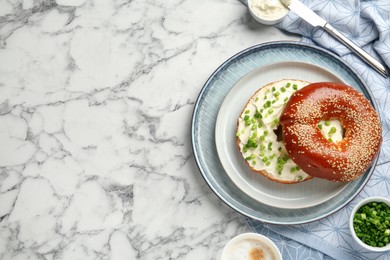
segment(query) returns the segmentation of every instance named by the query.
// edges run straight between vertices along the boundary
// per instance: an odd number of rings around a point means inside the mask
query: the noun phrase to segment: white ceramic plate
[[[252,172],[247,165],[241,155],[237,147],[235,134],[237,125],[237,119],[251,96],[262,86],[281,79],[298,79],[313,82],[330,81],[343,83],[343,81],[335,75],[328,71],[317,66],[311,64],[300,62],[281,62],[259,68],[249,73],[236,83],[225,98],[219,111],[216,123],[215,134],[216,146],[221,163],[226,172],[234,183],[244,192],[256,200],[265,204],[275,207],[296,209],[314,206],[324,202],[334,197],[342,191],[349,183],[336,183],[316,178],[301,183],[293,184],[283,184],[272,181],[257,173]]]
[[[201,174],[208,185],[222,201],[238,212],[253,219],[268,223],[285,225],[300,224],[321,219],[339,210],[354,198],[363,188],[373,173],[377,158],[373,162],[373,166],[361,177],[345,186],[337,195],[315,206],[298,208],[286,208],[271,206],[261,202],[244,192],[232,181],[221,162],[216,146],[215,125],[223,102],[232,89],[237,84],[256,71],[275,64],[282,64],[288,61],[292,66],[302,62],[311,65],[299,71],[300,75],[295,75],[294,68],[290,67],[288,71],[294,75],[286,74],[280,75],[275,67],[269,73],[277,79],[294,76],[304,79],[303,74],[308,73],[307,81],[319,80],[319,77],[327,76],[335,77],[362,92],[370,101],[377,110],[376,105],[373,101],[372,95],[362,79],[341,59],[331,52],[315,46],[296,42],[270,42],[251,47],[240,52],[227,60],[213,72],[202,89],[195,104],[192,118],[191,137],[194,158]],[[261,81],[257,81],[253,91],[248,91],[248,96],[236,101],[245,102],[256,88],[260,87]],[[242,109],[243,103],[231,104]],[[315,78],[310,78],[311,72],[315,72]],[[280,194],[281,190],[277,195],[277,200],[281,200]],[[267,203],[278,205],[271,201]]]

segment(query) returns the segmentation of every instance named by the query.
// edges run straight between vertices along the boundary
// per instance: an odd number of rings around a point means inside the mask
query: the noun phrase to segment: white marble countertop
[[[0,259],[213,259],[222,246],[233,236],[248,230],[243,217],[221,202],[204,181],[196,166],[192,153],[190,137],[190,122],[194,104],[198,94],[209,75],[225,60],[237,52],[258,43],[273,40],[292,39],[272,26],[259,26],[250,16],[245,6],[238,0],[175,0],[170,1],[88,0],[0,0],[0,171]]]

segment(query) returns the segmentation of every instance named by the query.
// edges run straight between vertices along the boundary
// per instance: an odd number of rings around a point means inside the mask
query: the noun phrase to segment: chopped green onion
[[[336,127],[331,127],[330,131],[329,129],[329,134],[333,134],[336,133]]]
[[[254,138],[249,138],[247,142],[244,147],[245,148],[257,148],[258,146],[258,145],[254,140]]]
[[[247,110],[246,109],[245,114],[249,114],[250,112],[250,110]]]
[[[366,244],[375,247],[381,247],[386,246],[390,242],[389,238],[390,234],[390,207],[386,203],[380,202],[369,202],[358,209],[353,218],[353,227],[358,238]]]
[[[286,88],[284,87],[283,86],[280,90],[282,91],[280,92],[286,92]]]
[[[326,120],[325,123],[326,126],[330,126],[330,121]]]
[[[289,82],[287,83],[286,84],[286,88],[289,88],[291,85],[291,83]]]
[[[289,160],[289,156],[287,155],[283,155],[285,156],[281,156],[277,158],[276,170],[280,175],[282,171],[284,166],[287,162]]]
[[[300,170],[300,167],[298,166],[293,166],[295,167],[291,167],[290,172],[293,173]]]
[[[275,128],[279,123],[279,118],[275,118],[272,123],[271,126],[273,128]]]
[[[293,89],[296,90],[298,89],[298,85],[297,84],[293,84]]]
[[[262,117],[261,113],[257,110],[256,111],[254,115],[254,118],[259,119],[263,118]]]

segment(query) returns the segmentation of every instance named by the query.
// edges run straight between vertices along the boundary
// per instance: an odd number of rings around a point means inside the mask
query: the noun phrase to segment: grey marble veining
[[[207,186],[197,169],[191,150],[190,133],[190,121],[195,100],[208,76],[225,60],[240,50],[260,42],[289,38],[274,28],[257,25],[250,17],[244,5],[238,0],[105,1],[73,0],[0,0],[0,144],[0,259],[214,259],[219,249],[232,237],[247,230],[242,217],[220,202]]]

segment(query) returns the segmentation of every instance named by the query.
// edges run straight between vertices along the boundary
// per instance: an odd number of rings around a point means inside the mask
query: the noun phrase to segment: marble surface
[[[245,6],[239,0],[174,0],[168,1],[146,0],[95,0],[0,0],[0,141],[0,259],[213,259],[222,246],[233,236],[249,230],[243,218],[220,201],[204,182],[197,168],[192,154],[190,136],[190,123],[194,102],[208,76],[225,60],[240,50],[261,42],[295,38],[281,32],[274,27],[258,25],[250,16]]]

